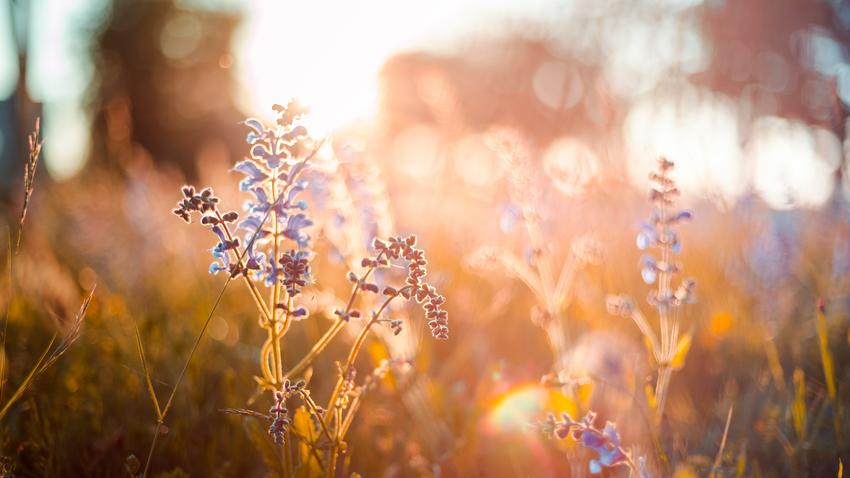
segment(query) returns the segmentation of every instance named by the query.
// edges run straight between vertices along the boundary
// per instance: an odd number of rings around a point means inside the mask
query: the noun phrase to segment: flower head
[[[395,296],[399,295],[410,301],[414,300],[421,305],[433,337],[443,340],[448,338],[448,313],[442,307],[445,302],[445,297],[438,293],[435,287],[425,281],[427,261],[424,250],[415,247],[417,240],[415,236],[411,235],[406,237],[399,236],[393,237],[386,241],[379,239],[373,240],[373,247],[378,253],[375,259],[364,259],[363,263],[364,267],[388,267],[388,260],[403,260],[407,262],[408,268],[405,286],[399,289],[388,287],[384,289],[384,295]],[[391,327],[396,334],[400,329],[400,323],[394,326],[391,322]]]
[[[620,465],[635,469],[635,465],[628,454],[623,448],[615,424],[609,421],[601,431],[593,426],[596,416],[595,412],[590,411],[579,421],[574,420],[569,414],[563,413],[560,420],[556,419],[554,415],[550,415],[541,425],[543,431],[560,439],[564,439],[570,436],[582,446],[595,452],[597,456],[589,461],[589,469],[592,474],[600,474],[603,469]]]
[[[279,260],[282,267],[283,284],[286,288],[288,294],[293,297],[299,294],[301,290],[309,281],[310,269],[308,260],[309,256],[308,252],[304,251],[300,251],[290,250],[283,254]]]

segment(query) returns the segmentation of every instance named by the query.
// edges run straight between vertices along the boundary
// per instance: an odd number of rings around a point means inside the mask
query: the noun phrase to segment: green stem
[[[334,437],[331,434],[324,418],[320,412],[318,406],[307,391],[301,390],[299,393],[304,401],[308,406],[312,412],[317,418],[326,437],[332,442],[334,441]]]
[[[252,296],[260,311],[268,321],[272,321],[272,315],[265,303],[261,293],[252,279],[247,275],[242,275],[243,278],[250,291]],[[228,240],[233,240],[234,236],[218,210],[216,210],[215,213]],[[238,263],[243,266],[242,262],[247,254],[247,246],[246,249],[242,251],[238,254]]]
[[[290,378],[299,374],[304,371],[327,346],[343,327],[346,322],[341,318],[336,321],[314,345],[308,354],[291,369],[283,375],[284,379]]]
[[[342,374],[339,379],[332,394],[327,408],[330,410],[333,408],[345,381],[345,373],[353,364],[359,354],[361,348],[372,326],[378,322],[380,316],[392,300],[402,293],[402,291],[412,286],[406,286],[387,298],[359,334],[356,339],[345,364],[341,369]]]
[[[339,332],[347,322],[347,321],[340,317],[325,333],[306,356],[293,367],[290,371],[283,375],[284,379],[289,378],[300,373],[310,365],[315,359],[327,346],[330,342]],[[355,284],[351,293],[347,304],[344,310],[344,315],[350,313],[361,287],[361,282],[367,280],[376,267],[372,266],[367,269],[362,278]],[[376,256],[375,260],[380,261],[384,254],[383,251]]]
[[[338,399],[346,379],[347,372],[353,365],[365,341],[372,326],[378,322],[381,315],[391,301],[400,295],[406,289],[412,287],[408,285],[387,298],[358,335],[345,363],[340,372],[340,376],[336,384],[326,409],[334,411],[335,435],[336,439],[332,442],[330,456],[328,477],[332,477],[335,468],[339,453],[339,444],[342,440],[344,436],[344,431],[348,429],[343,422],[341,407],[337,406]],[[346,421],[350,421],[353,417],[346,417]]]
[[[277,305],[280,298],[280,281],[279,277],[275,276],[270,301],[270,306],[272,310],[272,320],[270,324],[274,365],[274,371],[275,384],[282,383],[283,369],[280,342],[281,335],[278,326],[278,310]],[[279,255],[280,233],[280,228],[277,211],[274,206],[272,209],[272,218],[274,226],[272,266],[273,270],[277,270],[277,262]],[[278,168],[274,168],[272,178],[271,187],[273,202],[278,203],[276,186],[278,173]],[[275,141],[272,141],[272,154],[276,154],[276,148]]]

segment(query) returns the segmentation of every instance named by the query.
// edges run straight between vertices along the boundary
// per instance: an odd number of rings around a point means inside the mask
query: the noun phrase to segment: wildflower
[[[361,313],[357,310],[353,310],[347,311],[340,309],[335,309],[334,314],[347,322],[352,318],[361,318]]]
[[[286,406],[286,402],[289,397],[294,394],[301,393],[306,389],[306,383],[304,380],[292,381],[287,379],[283,382],[280,390],[275,390],[273,394],[274,403],[269,412],[272,422],[268,431],[276,444],[282,445],[285,440],[285,435],[291,423]]]
[[[578,421],[574,420],[569,414],[563,413],[560,420],[551,415],[540,424],[543,431],[560,439],[564,439],[570,436],[582,446],[595,452],[598,456],[590,461],[588,467],[591,474],[599,474],[606,468],[617,466],[627,466],[640,477],[649,476],[645,471],[645,464],[641,472],[628,454],[622,447],[615,424],[609,421],[601,431],[592,425],[597,415],[592,411],[587,413],[585,417]]]
[[[274,398],[274,404],[269,411],[272,418],[272,422],[269,428],[268,432],[272,437],[276,444],[283,445],[286,432],[291,422],[288,416],[288,411],[285,405],[287,393],[283,391],[275,391],[273,396]]]
[[[257,272],[268,287],[283,278],[283,272],[277,265],[284,260],[283,256],[273,257],[273,246],[283,238],[289,239],[301,250],[309,250],[310,238],[305,229],[313,225],[313,221],[306,215],[307,203],[298,196],[307,188],[308,183],[300,178],[306,166],[305,161],[297,161],[295,154],[296,147],[307,138],[307,130],[297,122],[303,113],[293,113],[278,104],[275,110],[279,116],[277,126],[267,129],[259,120],[249,119],[242,123],[251,129],[245,140],[251,145],[251,157],[237,163],[232,170],[245,176],[240,182],[240,190],[253,195],[245,204],[246,217],[236,227],[245,232],[245,243],[259,243],[263,249],[255,252],[253,248],[249,250],[248,266]],[[265,220],[268,214],[272,214],[271,220]]]
[[[428,262],[423,250],[415,247],[417,240],[415,236],[411,235],[406,237],[397,236],[385,241],[376,238],[373,242],[373,247],[378,253],[375,259],[364,259],[363,264],[370,267],[387,266],[383,261],[384,255],[390,259],[403,259],[408,262],[408,272],[405,281],[406,286],[400,289],[389,287],[383,290],[384,295],[393,296],[400,295],[407,300],[414,300],[421,305],[433,337],[442,340],[448,339],[448,313],[442,307],[445,302],[445,297],[437,293],[436,288],[424,281],[427,271],[426,267]],[[400,323],[397,327],[390,322],[391,327],[394,333],[399,333],[401,329]],[[377,285],[372,291],[378,292]]]
[[[427,261],[423,250],[417,248],[415,236],[398,236],[385,240],[375,239],[376,256],[362,259],[361,265],[368,270],[361,275],[349,271],[348,279],[355,285],[347,305],[334,311],[338,321],[303,360],[288,371],[283,370],[280,342],[293,322],[308,316],[308,310],[294,301],[311,281],[311,240],[309,229],[314,223],[307,211],[307,202],[299,197],[310,186],[303,177],[307,164],[319,146],[307,157],[298,159],[307,138],[307,130],[299,123],[304,109],[292,102],[285,106],[275,105],[278,118],[274,127],[266,127],[259,120],[249,119],[242,123],[250,129],[245,139],[250,146],[250,156],[235,164],[232,170],[243,175],[238,188],[248,195],[242,217],[236,212],[219,210],[219,200],[209,188],[197,192],[193,185],[182,188],[182,197],[173,213],[189,223],[194,215],[200,216],[200,223],[216,237],[216,243],[211,250],[214,260],[209,269],[211,273],[227,272],[231,278],[243,276],[260,312],[259,324],[269,335],[260,350],[261,377],[256,377],[260,387],[272,391],[273,403],[268,415],[248,410],[236,410],[239,414],[267,418],[271,421],[268,432],[277,444],[283,443],[291,422],[286,404],[290,395],[299,394],[304,401],[314,422],[330,442],[329,460],[336,460],[348,418],[341,415],[362,390],[355,387],[356,370],[354,361],[371,326],[378,323],[387,323],[394,334],[402,332],[402,320],[381,318],[389,303],[398,296],[421,303],[434,338],[448,338],[448,314],[443,308],[445,300],[426,279]],[[294,382],[287,379],[304,371],[347,321],[363,317],[362,311],[352,308],[360,292],[387,296],[382,305],[372,313],[346,363],[339,368],[339,380],[325,410],[312,400],[303,380]],[[402,284],[382,287],[383,277],[378,269],[389,269],[393,261],[406,263],[406,274]],[[256,286],[260,283],[272,288],[268,302]]]
[[[643,335],[650,341],[655,361],[660,365],[655,394],[658,405],[656,411],[659,418],[663,412],[674,356],[677,353],[682,305],[695,302],[695,281],[686,278],[675,290],[671,285],[673,275],[679,272],[681,267],[674,261],[674,255],[680,253],[682,248],[675,226],[692,219],[691,212],[675,210],[675,199],[680,193],[669,174],[674,165],[662,157],[658,163],[658,169],[649,175],[653,183],[650,193],[650,201],[655,205],[648,221],[641,226],[636,238],[636,244],[639,250],[657,249],[661,257],[648,253],[642,255],[640,261],[640,276],[646,284],[658,284],[648,295],[647,302],[657,311],[661,328],[660,339],[631,299],[621,296],[610,296],[607,300],[608,311],[612,314],[633,319]]]
[[[389,324],[391,329],[394,335],[399,335],[402,331],[402,321],[398,319],[394,319],[389,322]]]
[[[209,272],[213,274],[224,271],[229,272],[232,277],[246,273],[246,269],[242,266],[241,261],[231,262],[230,251],[236,251],[240,246],[239,238],[233,238],[230,233],[227,224],[235,222],[238,218],[238,213],[232,211],[222,214],[218,208],[219,198],[215,196],[211,188],[206,188],[197,193],[193,186],[186,185],[181,188],[184,197],[178,203],[176,208],[171,212],[190,224],[193,213],[199,215],[201,224],[208,227],[219,241],[211,251],[214,259],[209,268]],[[255,268],[255,263],[251,263],[249,268]]]
[[[244,160],[237,163],[231,170],[242,173],[246,176],[239,184],[240,191],[247,192],[266,181],[269,177],[268,173],[256,163],[252,160]]]
[[[310,267],[308,261],[308,253],[304,251],[289,250],[278,260],[282,267],[283,283],[290,297],[294,297],[300,293],[302,288],[308,283],[310,271]]]
[[[355,381],[357,373],[356,368],[350,365],[343,370],[340,370],[340,374],[342,382],[341,390],[337,397],[338,398],[334,406],[342,410],[347,408],[355,388]]]

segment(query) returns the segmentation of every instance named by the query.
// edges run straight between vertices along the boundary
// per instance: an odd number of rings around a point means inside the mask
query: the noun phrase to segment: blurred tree
[[[241,132],[236,125],[243,115],[235,108],[233,100],[234,81],[231,68],[234,59],[229,51],[233,32],[240,18],[232,13],[180,9],[170,0],[113,0],[111,12],[97,33],[94,48],[95,79],[90,92],[90,107],[92,111],[92,166],[124,165],[136,155],[149,153],[154,162],[174,164],[190,177],[194,175],[198,154],[211,146],[226,149],[232,157],[241,153]]]
[[[16,52],[17,80],[9,97],[0,100],[0,195],[4,203],[9,202],[15,203],[21,200],[17,186],[23,175],[23,168],[26,151],[26,135],[31,129],[36,117],[41,115],[41,105],[33,102],[26,89],[27,67],[27,37],[29,33],[28,20],[31,9],[29,3],[11,0],[2,8],[8,8],[8,25],[0,25],[0,33],[6,33],[0,38],[0,42],[10,42],[14,47],[6,49]],[[18,211],[10,213],[14,216]],[[17,209],[13,207],[5,210]]]
[[[391,131],[402,129],[410,122],[431,121],[445,128],[485,128],[490,124],[508,121],[522,127],[542,144],[560,135],[601,136],[608,138],[634,98],[670,81],[682,80],[720,92],[750,107],[751,116],[778,115],[828,127],[843,138],[850,88],[844,101],[836,95],[837,74],[811,65],[818,48],[836,50],[834,69],[850,60],[845,46],[850,38],[850,2],[839,0],[795,0],[777,3],[769,0],[738,0],[698,2],[686,7],[663,6],[668,2],[631,2],[615,0],[606,4],[603,16],[591,9],[578,15],[572,10],[562,18],[553,6],[554,27],[505,23],[499,35],[482,34],[468,38],[456,55],[405,53],[390,59],[384,69],[384,108]],[[647,72],[635,71],[635,78],[626,78],[632,91],[618,91],[611,81],[614,72],[623,76],[617,55],[631,55],[637,47],[637,56],[646,55],[638,69],[664,68],[661,75],[652,78],[649,89],[644,88],[639,77]],[[708,63],[690,71],[681,67],[690,53],[684,33],[700,36],[708,48]],[[673,21],[678,43],[669,46],[660,35],[647,41],[643,36],[646,30],[665,27]],[[662,53],[641,50],[641,45],[669,50]],[[665,55],[678,58],[678,62],[658,62]],[[829,40],[816,45],[818,34]],[[570,100],[572,90],[579,98]]]
[[[837,76],[815,58],[826,54],[831,44],[846,45],[850,39],[850,3],[839,0],[797,0],[778,2],[767,0],[730,0],[717,7],[705,7],[703,19],[714,49],[712,66],[697,80],[713,89],[752,104],[753,114],[776,115],[793,118],[832,129],[840,137],[844,136],[844,125],[847,115],[847,104],[838,97],[836,89]],[[838,46],[833,68],[840,62],[850,61],[846,48]]]

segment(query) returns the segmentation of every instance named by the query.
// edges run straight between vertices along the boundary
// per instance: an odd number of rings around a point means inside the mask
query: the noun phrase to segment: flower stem
[[[347,321],[340,317],[325,333],[313,347],[310,352],[289,371],[283,375],[283,378],[290,378],[300,373],[310,365],[315,359],[327,346],[330,342],[339,332],[347,322]],[[351,310],[361,287],[361,283],[369,277],[376,267],[373,266],[368,268],[361,279],[354,285],[344,312],[347,315]],[[383,255],[383,251],[375,257],[376,262],[380,260]]]
[[[342,418],[342,408],[337,403],[344,384],[347,379],[347,372],[353,365],[368,335],[372,326],[377,323],[381,315],[391,301],[401,294],[403,290],[411,288],[409,284],[387,298],[358,335],[345,363],[341,368],[340,372],[340,376],[332,393],[327,408],[329,410],[333,410],[335,418],[335,426],[336,438],[331,446],[329,469],[333,470],[337,461],[339,444],[344,437],[343,432],[348,429],[344,425]],[[327,476],[334,476],[330,474]]]

